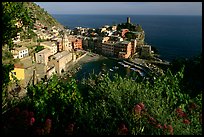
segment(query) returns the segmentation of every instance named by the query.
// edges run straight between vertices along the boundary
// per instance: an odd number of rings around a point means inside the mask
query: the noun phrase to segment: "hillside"
[[[26,2],[25,1],[24,6],[29,9],[34,18],[36,18],[36,22],[38,22],[49,28],[54,26],[58,27],[62,29],[64,28],[63,25],[62,25],[56,20],[46,11],[38,5],[36,3],[32,2]]]

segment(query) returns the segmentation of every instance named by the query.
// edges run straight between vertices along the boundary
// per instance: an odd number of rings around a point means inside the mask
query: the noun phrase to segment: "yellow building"
[[[14,64],[14,70],[11,71],[10,75],[10,79],[13,80],[12,75],[14,76],[19,80],[24,80],[25,78],[25,70],[22,64]]]
[[[20,79],[20,84],[22,87],[26,87],[31,80],[33,76],[34,66],[32,63],[32,60],[30,56],[29,57],[21,59],[19,63],[15,63],[14,66],[14,70],[11,71],[10,75],[10,79],[13,80],[12,75],[16,77],[19,81]]]

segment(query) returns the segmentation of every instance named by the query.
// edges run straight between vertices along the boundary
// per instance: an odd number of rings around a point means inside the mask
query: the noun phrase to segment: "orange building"
[[[129,32],[129,29],[122,29],[121,32],[121,37],[124,38],[126,33]]]
[[[73,36],[70,35],[68,38],[72,45],[72,47],[74,50],[78,49],[82,49],[82,39],[81,38],[77,38]]]
[[[117,56],[119,57],[117,58],[129,58],[131,54],[132,49],[132,45],[130,41],[124,41],[117,43],[114,48],[114,55]]]

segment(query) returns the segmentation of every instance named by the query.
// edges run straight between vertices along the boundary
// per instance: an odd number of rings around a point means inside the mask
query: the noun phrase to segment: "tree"
[[[34,17],[33,19],[30,12],[29,14],[29,10],[26,7],[24,2],[2,2],[2,12],[3,10],[2,19],[2,40],[2,53],[9,52],[9,54],[14,45],[12,38],[16,37],[19,32],[30,30],[32,28],[34,21]],[[3,90],[2,95],[6,95],[8,94],[4,93],[8,91],[4,89],[8,88],[7,87],[7,85],[10,81],[9,74],[14,67],[13,62],[13,61],[8,62],[10,63],[5,63],[4,58],[2,58],[2,72],[3,79],[2,83],[3,87],[2,88]],[[6,100],[3,98],[7,98],[7,96],[2,96],[3,100]],[[16,23],[20,23],[19,24],[17,27]],[[3,102],[2,105],[3,106],[4,106]]]
[[[18,32],[21,32],[24,27],[26,31],[27,30],[32,27],[34,20],[27,9],[24,7],[24,3],[22,2],[2,2],[2,9],[3,13],[2,18],[2,46],[3,46],[7,44],[9,47],[9,49],[12,49],[13,45],[12,38],[16,37]],[[16,25],[16,23],[20,23],[22,25],[18,26]]]

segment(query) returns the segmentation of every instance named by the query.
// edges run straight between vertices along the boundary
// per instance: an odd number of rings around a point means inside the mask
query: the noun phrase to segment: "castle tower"
[[[127,23],[131,24],[130,23],[130,17],[127,17]]]

